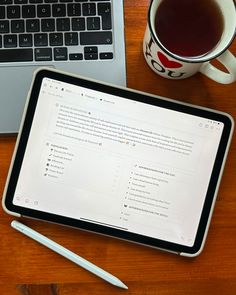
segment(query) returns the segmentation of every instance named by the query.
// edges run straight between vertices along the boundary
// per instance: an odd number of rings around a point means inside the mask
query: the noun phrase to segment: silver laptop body
[[[19,126],[27,94],[32,78],[32,74],[39,66],[47,66],[60,69],[72,73],[119,85],[126,85],[125,47],[124,36],[124,27],[123,0],[108,0],[111,4],[111,23],[112,31],[110,34],[112,37],[112,42],[109,37],[105,39],[106,44],[93,44],[93,40],[87,44],[81,46],[82,40],[80,36],[81,31],[78,31],[79,40],[77,45],[69,46],[67,55],[74,58],[63,60],[63,54],[60,56],[60,49],[58,52],[57,60],[44,60],[43,53],[36,61],[34,56],[33,61],[8,62],[6,61],[0,62],[0,134],[8,134],[17,133]],[[98,15],[98,8],[96,8],[96,15],[88,15],[84,16],[82,9],[78,18],[84,18],[86,27],[90,24],[90,32],[93,32],[92,27],[101,16]],[[85,5],[87,15],[91,13],[88,9],[90,4],[94,5],[94,1],[77,1],[81,7]],[[69,2],[73,0],[54,0],[50,5],[55,5],[54,1],[58,1],[59,5],[54,8],[60,8],[61,2]],[[1,51],[4,55],[5,48],[3,43],[0,49],[0,61],[1,59]],[[63,46],[52,46],[52,56],[55,52],[53,51]],[[42,47],[36,47],[33,42],[33,52]],[[96,5],[100,3],[106,3],[106,1],[97,1]],[[5,42],[4,34],[1,34],[3,42]],[[14,18],[9,21],[10,25],[15,20]],[[25,49],[25,47],[21,48],[17,44],[17,49]],[[95,47],[95,60],[93,59],[94,49]],[[17,0],[12,0],[13,6]],[[9,46],[10,39],[6,37]],[[65,32],[61,32],[61,35],[65,35]],[[8,11],[6,6],[6,8],[6,14]],[[19,38],[18,34],[14,34]],[[83,56],[81,60],[79,56]],[[102,53],[102,59],[100,58]]]

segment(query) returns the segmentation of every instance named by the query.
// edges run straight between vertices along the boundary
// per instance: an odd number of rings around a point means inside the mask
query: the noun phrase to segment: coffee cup
[[[224,84],[228,84],[236,81],[236,57],[227,49],[234,39],[236,30],[236,10],[234,0],[180,0],[176,1],[170,0],[152,0],[149,7],[148,14],[148,21],[143,42],[143,49],[145,58],[148,64],[154,72],[166,78],[173,79],[183,79],[191,76],[198,72],[200,72],[215,81]],[[226,68],[228,72],[223,71],[210,63],[216,59]]]

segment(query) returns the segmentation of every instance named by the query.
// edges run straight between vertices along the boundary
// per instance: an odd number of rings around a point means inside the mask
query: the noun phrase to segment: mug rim
[[[232,43],[234,39],[236,36],[236,26],[235,24],[234,33],[231,38],[228,42],[226,46],[220,51],[209,57],[207,57],[207,56],[209,52],[208,52],[201,56],[195,57],[185,57],[175,54],[170,51],[164,46],[156,35],[151,24],[151,12],[152,6],[155,0],[151,0],[148,11],[148,24],[151,35],[154,40],[158,45],[165,53],[173,58],[183,62],[192,63],[201,63],[209,61],[218,57],[227,50]],[[232,0],[231,0],[234,5],[235,11],[236,13],[236,2]]]

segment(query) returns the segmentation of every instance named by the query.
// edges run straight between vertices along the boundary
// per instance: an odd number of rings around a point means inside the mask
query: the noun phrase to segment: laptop
[[[58,69],[118,85],[125,86],[126,82],[125,50],[124,31],[123,0],[3,0],[0,7],[0,87],[1,91],[0,98],[0,134],[10,134],[18,132],[27,94],[32,78],[33,73],[40,65]]]

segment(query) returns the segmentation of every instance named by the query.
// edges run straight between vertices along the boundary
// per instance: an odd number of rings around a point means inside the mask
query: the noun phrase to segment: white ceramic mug
[[[145,58],[148,64],[154,72],[166,78],[173,79],[183,79],[191,76],[198,72],[200,72],[215,81],[224,84],[228,84],[236,81],[236,59],[232,53],[227,48],[229,47],[235,36],[236,28],[236,12],[234,0],[215,0],[219,7],[223,16],[224,26],[223,32],[220,40],[216,46],[209,52],[199,57],[182,57],[171,52],[166,48],[163,45],[160,41],[155,31],[155,19],[158,8],[161,2],[166,0],[152,0],[149,7],[148,16],[148,23],[147,25],[143,43],[143,49]],[[209,62],[215,58],[223,64],[228,71],[227,73],[218,69]]]

